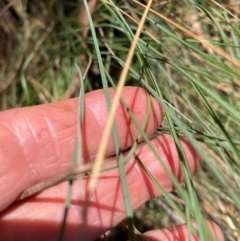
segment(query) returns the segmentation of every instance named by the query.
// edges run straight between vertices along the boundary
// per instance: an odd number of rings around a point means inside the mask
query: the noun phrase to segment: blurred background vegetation
[[[191,192],[197,197],[196,201],[189,199],[185,200],[178,189],[168,196],[184,214],[189,206],[190,218],[196,219],[195,207],[204,218],[212,220],[218,224],[223,232],[226,240],[240,240],[240,191],[240,82],[240,2],[232,0],[218,1],[205,0],[201,1],[154,0],[136,50],[125,85],[134,85],[144,87],[165,105],[166,117],[159,131],[180,135],[186,135],[201,152],[203,164],[201,169],[193,180]],[[147,1],[136,2],[132,0],[98,1],[91,0],[89,6],[93,22],[88,22],[83,1],[63,0],[37,1],[18,0],[12,1],[0,0],[0,110],[47,103],[78,96],[80,82],[75,63],[79,66],[84,76],[84,92],[117,84],[133,38]],[[184,219],[165,196],[148,202],[135,213],[135,226],[140,232],[182,223]],[[121,223],[112,234],[112,240],[123,240],[127,228]],[[93,26],[96,36],[89,30],[89,24]],[[107,82],[103,82],[103,75],[107,76]],[[97,55],[98,50],[101,54],[101,60]],[[97,39],[98,47],[94,43]],[[104,69],[99,64],[100,60]]]

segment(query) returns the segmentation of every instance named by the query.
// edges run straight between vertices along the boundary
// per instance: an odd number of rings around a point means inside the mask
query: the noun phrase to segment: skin
[[[50,104],[11,110],[0,113],[0,191],[1,195],[0,206],[0,240],[57,240],[63,216],[65,199],[68,188],[68,183],[64,182],[45,190],[34,196],[19,202],[15,202],[21,192],[37,183],[70,170],[76,140],[78,108],[78,98]],[[87,191],[88,177],[74,182],[72,194],[72,202],[69,210],[65,235],[67,240],[91,240],[95,239],[125,218],[125,210],[118,169],[114,169],[100,175],[95,192],[89,196]],[[82,162],[87,163],[94,160],[108,115],[103,89],[86,94],[84,121],[82,135]],[[148,200],[161,195],[157,189],[133,157],[125,166],[125,169],[132,209],[135,210]],[[183,176],[176,148],[173,139],[170,135],[163,135],[152,139],[152,143],[166,164],[179,181],[183,181]],[[137,147],[136,153],[165,190],[169,192],[174,188],[168,176],[146,143],[142,142]],[[138,135],[138,131],[128,116],[123,106],[119,105],[116,115],[116,123],[122,151],[125,155]],[[122,94],[124,99],[140,124],[142,124],[146,115],[147,103],[147,94],[144,89],[133,87],[125,87]],[[163,230],[155,230],[144,234],[147,240],[187,240],[186,225]],[[163,117],[163,112],[156,100],[151,97],[151,113],[145,131],[149,135],[153,134],[161,124]],[[194,175],[201,164],[199,156],[188,141],[182,137],[181,141],[186,156],[191,174]],[[107,161],[106,166],[117,164],[114,155],[114,144],[111,136],[106,153]],[[208,225],[218,240],[223,240],[222,233],[216,224],[208,221]],[[111,88],[110,93],[113,98],[114,92]]]

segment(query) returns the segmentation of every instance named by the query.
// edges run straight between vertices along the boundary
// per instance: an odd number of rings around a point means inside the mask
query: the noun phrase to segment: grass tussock
[[[140,232],[155,228],[167,227],[194,219],[201,224],[202,218],[211,219],[219,225],[227,241],[239,240],[240,226],[239,212],[240,208],[240,98],[240,19],[240,5],[238,1],[227,0],[223,1],[186,1],[153,1],[138,42],[126,79],[126,85],[142,86],[158,99],[165,109],[165,120],[158,132],[173,134],[177,145],[181,136],[186,136],[201,154],[203,161],[202,167],[192,182],[187,178],[185,184],[179,187],[172,194],[150,201],[135,213],[135,224]],[[139,23],[148,1],[123,0],[115,1],[95,1],[89,8],[92,20],[87,17],[84,4],[73,1],[0,1],[0,104],[1,110],[24,106],[51,102],[76,96],[79,92],[79,75],[75,65],[79,66],[84,77],[84,92],[117,85]],[[198,230],[201,240],[207,240],[203,230]],[[181,146],[178,151],[181,155]],[[184,155],[182,159],[184,168]],[[188,170],[184,169],[187,176]]]

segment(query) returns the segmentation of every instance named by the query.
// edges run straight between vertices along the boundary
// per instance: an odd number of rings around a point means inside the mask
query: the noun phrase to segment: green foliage
[[[190,228],[190,220],[195,219],[200,227],[197,231],[202,240],[207,240],[207,231],[202,218],[212,219],[221,227],[227,240],[237,240],[240,229],[239,217],[240,201],[239,197],[240,179],[240,82],[239,6],[233,1],[204,1],[155,1],[152,7],[153,11],[149,13],[130,68],[126,84],[145,87],[161,103],[165,111],[165,120],[158,133],[171,133],[174,137],[182,163],[185,176],[185,185],[179,185],[171,174],[176,187],[174,194],[168,195],[156,184],[163,193],[163,197],[146,204],[135,217],[139,231],[146,231],[146,227],[150,228],[163,227],[180,222],[176,216],[186,221]],[[62,1],[23,1],[21,6],[12,5],[1,15],[10,32],[6,32],[1,24],[2,36],[0,44],[7,49],[1,48],[0,59],[0,105],[2,110],[20,106],[46,103],[79,95],[78,73],[75,62],[83,73],[87,73],[84,82],[84,92],[103,87],[108,98],[107,87],[116,85],[124,64],[134,35],[145,7],[134,1],[123,0],[98,2],[93,14],[89,15],[90,31],[87,38],[82,37],[78,16],[79,5],[74,1]],[[201,155],[203,161],[202,168],[191,182],[189,173],[179,140],[180,136],[186,136]],[[141,214],[151,212],[152,207],[162,213],[160,217],[154,212],[151,225],[147,224]],[[128,199],[126,205],[128,217],[133,218]],[[144,135],[143,128],[139,126],[140,133],[149,144],[149,139]],[[139,161],[148,174],[154,181],[144,164]],[[119,144],[115,135],[116,150]],[[124,172],[120,173],[124,184]],[[162,210],[168,211],[166,216]],[[161,159],[156,152],[160,163]]]

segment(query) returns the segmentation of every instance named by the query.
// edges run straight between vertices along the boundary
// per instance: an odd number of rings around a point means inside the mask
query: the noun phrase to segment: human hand
[[[78,104],[78,99],[72,99],[51,104],[10,110],[0,113],[0,191],[1,195],[0,206],[0,240],[57,240],[63,216],[65,198],[69,183],[65,182],[45,190],[37,195],[20,202],[14,202],[21,192],[35,184],[71,169],[71,162],[74,151],[77,132]],[[81,187],[77,181],[74,182],[70,208],[67,219],[66,232],[66,240],[76,240],[81,229],[86,236],[81,240],[94,240],[115,225],[125,218],[125,210],[118,170],[114,169],[100,174],[96,190],[87,201],[87,189],[88,177],[81,179]],[[108,114],[103,89],[85,94],[85,110],[82,134],[82,153],[85,163],[94,160]],[[133,157],[125,166],[126,175],[132,208],[134,211],[148,200],[161,194]],[[179,181],[184,181],[177,152],[173,139],[170,135],[163,135],[153,139],[152,143],[167,165]],[[173,189],[173,184],[146,143],[142,142],[138,146],[136,152],[141,159],[165,190],[169,192]],[[144,121],[147,108],[147,94],[142,88],[125,87],[122,96],[140,124]],[[116,124],[122,150],[127,150],[136,139],[138,132],[135,126],[122,106],[120,106],[116,114]],[[155,230],[145,234],[146,240],[187,240],[187,227],[183,225],[167,230]],[[163,116],[162,110],[156,100],[151,97],[151,113],[145,131],[149,135],[153,134],[161,124]],[[188,141],[182,137],[182,144],[188,163],[190,171],[192,175],[196,172],[200,164],[199,156]],[[116,161],[116,157],[111,157],[114,153],[114,143],[111,137],[106,153],[109,161],[105,165],[113,165]],[[221,232],[215,224],[208,222],[218,240],[223,240]],[[83,218],[82,214],[83,208],[87,208],[87,220]],[[112,97],[114,92],[110,90]]]

